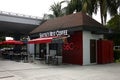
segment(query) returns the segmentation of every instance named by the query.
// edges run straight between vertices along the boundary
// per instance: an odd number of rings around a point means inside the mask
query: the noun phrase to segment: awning
[[[53,38],[58,38],[56,36],[54,37],[40,38],[34,39],[28,41],[29,44],[34,44],[47,43],[51,43]]]
[[[1,45],[22,45],[24,43],[21,41],[12,40],[8,40],[6,41],[0,42]]]
[[[0,42],[0,45],[2,45],[2,42]]]

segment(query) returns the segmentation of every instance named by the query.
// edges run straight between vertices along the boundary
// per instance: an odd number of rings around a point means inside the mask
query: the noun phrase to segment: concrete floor
[[[68,65],[58,65],[60,66],[48,65],[43,63],[37,62],[36,64],[34,63],[27,63],[11,61],[4,60],[0,60],[0,80],[120,80],[120,63],[116,63],[100,65],[90,65],[86,66],[74,65],[66,64]]]

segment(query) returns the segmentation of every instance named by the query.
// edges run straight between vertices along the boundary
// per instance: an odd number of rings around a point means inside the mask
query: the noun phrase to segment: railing
[[[38,19],[42,19],[42,18],[35,16],[26,15],[22,14],[15,13],[3,11],[0,11],[0,14],[12,16],[20,17],[27,18]]]

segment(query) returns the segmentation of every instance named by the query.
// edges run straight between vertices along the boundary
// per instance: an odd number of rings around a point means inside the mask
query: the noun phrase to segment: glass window
[[[49,44],[50,51],[51,50],[57,50],[57,44],[55,43],[51,43],[53,44]]]

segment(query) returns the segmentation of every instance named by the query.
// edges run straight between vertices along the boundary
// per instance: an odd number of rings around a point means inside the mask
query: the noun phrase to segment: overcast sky
[[[43,17],[43,14],[47,13],[51,13],[50,10],[50,6],[55,2],[59,2],[64,0],[0,0],[0,11],[4,11],[17,13],[29,15],[41,17]],[[100,21],[100,16],[98,12],[98,15],[95,16],[94,14],[93,18],[96,19],[99,23]],[[65,4],[62,5],[65,6]]]

